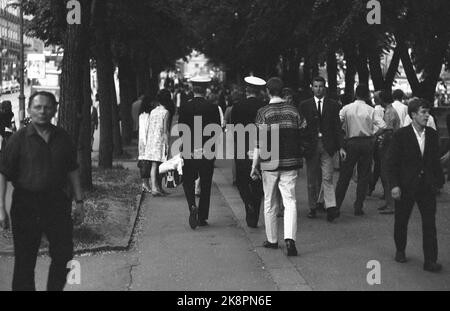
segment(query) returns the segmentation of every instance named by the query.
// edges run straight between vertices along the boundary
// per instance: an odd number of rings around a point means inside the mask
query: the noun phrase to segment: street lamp
[[[20,21],[20,68],[20,83],[19,106],[19,114],[20,128],[24,127],[23,121],[25,118],[25,106],[24,83],[24,43],[23,39],[24,35],[24,21],[22,4],[22,0],[8,0],[6,8],[7,6],[15,7],[19,9]]]

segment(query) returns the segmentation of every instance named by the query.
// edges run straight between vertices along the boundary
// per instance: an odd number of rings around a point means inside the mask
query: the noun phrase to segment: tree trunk
[[[124,144],[127,145],[131,144],[132,139],[133,123],[131,115],[131,108],[132,104],[136,98],[136,93],[135,88],[133,89],[132,81],[134,80],[135,74],[132,69],[132,67],[129,58],[123,57],[119,59],[118,67],[119,65],[119,74],[120,96],[120,116],[122,128],[122,139]]]
[[[135,66],[136,70],[136,79],[137,93],[137,97],[140,97],[142,95],[146,94],[150,94],[150,67],[148,57],[142,52],[138,52]]]
[[[82,120],[80,126],[80,132],[78,144],[79,148],[79,155],[80,175],[81,185],[84,190],[92,190],[93,186],[92,181],[92,163],[91,154],[92,150],[91,145],[91,109],[92,103],[90,81],[90,64],[89,55],[85,53],[83,68],[83,99],[84,101],[82,109]]]
[[[117,97],[114,78],[114,74],[115,68],[111,59],[110,63],[113,66],[111,70],[112,74],[110,85],[111,95],[111,111],[112,123],[113,145],[113,156],[119,156],[123,155],[122,141],[120,127],[119,112],[119,108],[117,102]]]
[[[152,64],[150,70],[150,76],[149,91],[149,95],[154,98],[159,90],[159,76],[161,72],[164,69],[158,64]]]
[[[97,20],[98,24],[95,31],[96,43],[96,56],[97,72],[100,115],[100,136],[99,159],[99,167],[106,168],[112,168],[113,158],[113,145],[112,102],[116,101],[111,90],[114,85],[113,76],[113,65],[111,59],[110,40],[101,22]],[[102,12],[104,8],[98,8],[97,11]]]
[[[400,58],[407,77],[409,83],[413,93],[413,96],[418,96],[419,91],[420,87],[420,84],[415,71],[413,64],[406,45],[402,39],[401,40],[400,36],[396,36],[397,44],[398,49],[399,47]]]
[[[356,63],[356,54],[354,48],[355,47],[349,47],[344,51],[345,55],[346,64],[345,81],[345,86],[343,104],[344,105],[348,104],[354,100],[354,89],[356,70],[355,61]]]
[[[435,38],[431,45],[430,49],[428,51],[429,55],[427,64],[424,69],[424,79],[422,83],[421,82],[420,96],[426,99],[432,103],[434,100],[437,82],[438,82],[444,61],[448,44],[438,38]]]
[[[83,37],[82,25],[68,25],[64,38],[64,55],[62,63],[61,84],[60,104],[58,116],[58,124],[68,132],[74,144],[78,143],[79,131],[79,127],[81,119],[81,111],[83,104],[82,87],[83,89],[83,57],[86,47],[82,46],[84,42]]]
[[[337,80],[337,64],[336,55],[334,51],[330,51],[327,55],[327,64],[328,86],[328,96],[329,96],[334,99],[338,99]]]
[[[364,48],[365,47],[360,46],[359,48],[359,52],[357,56],[357,61],[356,66],[357,64],[358,80],[359,84],[364,84],[369,85],[369,71],[367,61],[368,63],[367,54]]]
[[[397,74],[400,61],[400,52],[398,47],[394,48],[394,53],[388,69],[384,79],[384,88],[389,91],[391,91],[396,74]]]
[[[381,63],[380,56],[378,53],[369,53],[369,60],[370,76],[372,80],[374,87],[375,91],[382,90],[384,86],[384,82],[383,75],[381,67]]]

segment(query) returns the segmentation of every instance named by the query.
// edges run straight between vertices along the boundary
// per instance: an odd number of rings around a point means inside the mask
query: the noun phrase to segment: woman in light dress
[[[146,105],[147,101],[143,101],[143,112],[139,118],[139,158],[144,168],[141,172],[142,177],[144,181],[142,187],[144,192],[151,192],[154,197],[159,196],[163,196],[167,194],[162,188],[162,184],[161,179],[158,173],[158,168],[161,163],[167,160],[168,153],[169,125],[170,114],[167,108],[169,104],[161,90],[157,96],[157,100],[150,103],[150,109]],[[151,180],[151,189],[148,180],[148,174]],[[146,112],[150,110],[150,113]]]

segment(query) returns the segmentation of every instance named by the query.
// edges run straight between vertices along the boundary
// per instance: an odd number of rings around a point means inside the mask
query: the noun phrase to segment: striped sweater
[[[273,97],[269,104],[258,110],[255,123],[258,127],[258,144],[261,155],[261,170],[266,171],[294,170],[302,167],[302,140],[305,140],[307,136],[306,131],[306,120],[301,116],[296,108],[292,105],[287,103],[279,97]],[[275,140],[272,146],[272,138]],[[264,151],[268,154],[264,157]]]

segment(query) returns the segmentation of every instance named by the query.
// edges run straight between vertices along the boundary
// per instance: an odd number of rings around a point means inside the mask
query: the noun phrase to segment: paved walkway
[[[246,227],[243,205],[236,188],[231,185],[231,170],[229,161],[217,161],[212,192],[209,226],[191,230],[188,224],[188,210],[181,186],[172,191],[171,195],[165,198],[154,198],[148,195],[144,198],[133,248],[129,252],[93,254],[74,258],[81,263],[81,285],[67,285],[67,290],[75,291],[80,290],[216,290],[266,291],[281,290],[450,290],[450,189],[448,183],[443,194],[439,197],[437,219],[440,262],[444,265],[444,270],[437,275],[422,270],[422,243],[420,217],[416,208],[411,218],[407,251],[408,263],[400,265],[393,260],[394,246],[392,237],[393,225],[393,215],[379,215],[376,209],[381,202],[373,196],[367,199],[365,207],[366,215],[362,217],[353,216],[351,207],[356,185],[351,185],[340,218],[333,223],[327,223],[322,213],[317,220],[307,219],[306,184],[305,172],[301,169],[298,184],[299,228],[297,238],[299,256],[287,258],[284,254],[285,249],[270,250],[260,247],[265,238],[262,212],[259,229],[251,229]],[[0,256],[0,290],[9,290],[12,276],[13,258]],[[45,289],[49,260],[44,256],[38,259],[36,270],[37,290]],[[381,266],[381,285],[370,286],[366,280],[369,271],[366,264],[371,260],[377,260]],[[131,162],[125,165],[131,169],[136,169],[135,163]],[[280,218],[280,242],[282,242],[282,219]],[[375,197],[381,194],[380,187],[374,193]]]

